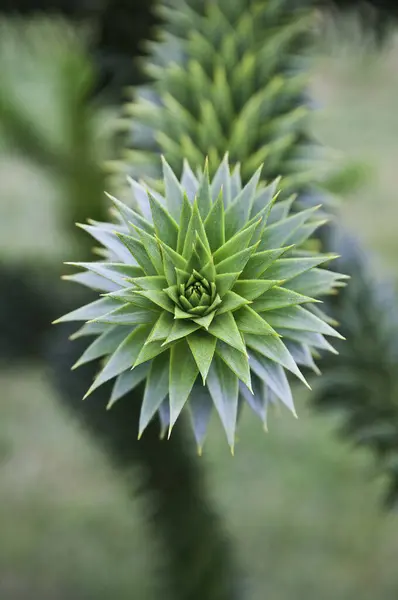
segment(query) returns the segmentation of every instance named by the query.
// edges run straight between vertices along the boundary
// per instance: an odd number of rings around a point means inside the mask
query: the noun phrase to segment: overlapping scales
[[[63,317],[59,321],[82,321],[85,325],[75,334],[97,336],[75,366],[100,358],[106,361],[86,395],[108,380],[116,378],[110,401],[110,406],[146,379],[139,429],[141,434],[155,414],[159,413],[163,428],[171,430],[184,407],[188,406],[197,443],[201,447],[213,407],[218,413],[233,449],[239,401],[247,403],[265,423],[268,405],[280,401],[295,413],[287,371],[306,383],[299,367],[304,366],[317,372],[313,357],[320,349],[333,350],[326,337],[340,337],[318,307],[318,298],[343,284],[344,276],[323,268],[335,256],[303,250],[302,246],[323,221],[317,218],[317,207],[291,213],[293,197],[276,203],[278,180],[268,185],[259,185],[261,167],[243,187],[238,166],[231,171],[227,155],[219,166],[213,179],[209,179],[207,162],[203,171],[195,175],[186,161],[180,182],[167,162],[163,160],[164,196],[132,181],[133,201],[130,208],[112,197],[116,223],[92,223],[84,227],[102,246],[103,260],[90,263],[73,263],[84,270],[68,278],[103,292],[100,299]]]

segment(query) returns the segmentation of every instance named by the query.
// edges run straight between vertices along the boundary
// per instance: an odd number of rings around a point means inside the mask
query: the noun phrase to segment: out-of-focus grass
[[[210,488],[223,513],[250,582],[249,598],[256,600],[353,600],[392,600],[398,597],[398,575],[396,564],[398,549],[398,516],[383,513],[380,506],[383,483],[373,478],[372,457],[352,449],[335,437],[335,419],[308,412],[305,397],[298,398],[299,421],[283,411],[280,417],[271,416],[270,431],[266,436],[250,415],[243,418],[235,456],[232,460],[218,424],[212,428],[203,460],[209,471]],[[0,599],[11,600],[38,597],[45,600],[156,598],[154,578],[154,547],[143,524],[141,499],[128,500],[126,489],[75,423],[62,411],[41,370],[33,368],[0,373],[1,407],[0,434]],[[346,199],[343,211],[345,221],[380,255],[382,267],[397,276],[398,237],[396,233],[398,210],[396,195],[398,147],[398,43],[377,58],[333,52],[325,52],[318,58],[313,91],[326,108],[315,119],[315,131],[325,143],[371,163],[373,176],[366,188]],[[51,214],[51,189],[37,181],[29,185],[15,161],[0,184],[0,248],[12,256],[25,253],[40,240],[42,250],[54,246],[54,220]],[[40,208],[40,237],[28,225],[34,217],[21,201],[28,192]],[[10,247],[10,215],[16,210],[13,197],[20,198],[17,221],[22,240]],[[3,204],[5,186],[12,187]]]
[[[0,446],[0,598],[6,600],[40,598],[48,600],[122,599],[154,597],[150,593],[152,582],[151,572],[156,562],[154,547],[143,527],[143,518],[137,518],[145,508],[128,498],[122,482],[107,464],[106,458],[97,449],[93,449],[73,419],[61,410],[41,370],[33,367],[22,370],[2,372],[0,376],[1,401]]]
[[[317,60],[313,87],[316,97],[323,107],[314,118],[315,132],[320,139],[333,148],[343,151],[349,157],[363,160],[369,167],[369,181],[364,187],[345,199],[343,213],[346,224],[359,234],[366,244],[378,252],[380,259],[377,266],[382,270],[389,270],[394,276],[398,275],[397,261],[398,251],[397,225],[398,221],[398,177],[397,173],[398,153],[398,32],[381,53],[371,52],[367,45],[358,48],[347,40],[343,40],[342,47],[336,42],[330,53],[325,52]]]

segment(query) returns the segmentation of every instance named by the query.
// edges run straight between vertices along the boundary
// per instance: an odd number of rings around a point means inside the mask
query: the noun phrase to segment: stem
[[[191,452],[184,435],[184,422],[174,429],[171,439],[167,441],[160,441],[158,423],[151,423],[140,441],[137,440],[138,422],[142,396],[141,389],[120,400],[111,410],[106,411],[105,407],[109,397],[109,386],[104,386],[95,392],[89,400],[82,402],[81,398],[91,382],[97,366],[87,365],[75,373],[70,373],[69,369],[86,344],[85,340],[67,344],[65,330],[56,332],[55,339],[49,347],[48,358],[54,380],[63,402],[81,418],[94,436],[107,450],[115,464],[127,474],[132,465],[141,467],[143,486],[152,509],[151,525],[164,547],[164,555],[167,561],[165,573],[171,599],[176,600],[234,600],[242,595],[237,593],[236,568],[230,553],[229,542],[223,530],[218,515],[214,512],[208,497],[200,459]]]

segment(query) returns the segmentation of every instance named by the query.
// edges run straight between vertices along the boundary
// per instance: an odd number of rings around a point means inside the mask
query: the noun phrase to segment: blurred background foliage
[[[84,2],[40,5],[47,18],[32,17],[32,4],[6,3],[0,32],[0,356],[3,365],[0,371],[0,597],[11,600],[38,597],[45,599],[155,598],[159,592],[158,568],[165,561],[144,519],[150,509],[139,492],[143,477],[138,468],[132,471],[129,486],[111,467],[103,451],[95,447],[84,428],[63,409],[45,367],[37,358],[39,333],[47,333],[50,315],[72,299],[57,283],[63,260],[80,258],[89,251],[73,222],[102,216],[106,210],[102,192],[108,172],[104,165],[117,154],[121,143],[117,115],[123,86],[143,80],[130,57],[142,51],[139,41],[150,35],[152,21],[147,2],[134,1],[135,15],[132,19],[128,0],[107,3]],[[352,451],[351,441],[342,441],[334,434],[343,423],[342,414],[316,414],[310,407],[310,398],[302,394],[297,400],[300,421],[273,414],[268,435],[243,417],[234,461],[221,439],[211,433],[203,461],[213,501],[219,506],[248,579],[248,597],[258,600],[268,596],[277,599],[392,599],[398,596],[396,557],[398,550],[398,516],[380,512],[386,484],[366,450]],[[370,167],[366,185],[346,193],[341,208],[344,224],[375,252],[374,273],[390,276],[396,288],[398,245],[397,235],[396,160],[398,153],[398,34],[392,29],[379,45],[379,32],[392,23],[391,12],[375,13],[364,8],[358,13],[322,16],[311,81],[312,96],[321,108],[314,117],[314,134],[326,145]],[[10,365],[13,339],[19,363]],[[44,275],[49,270],[55,274],[49,281]],[[59,12],[67,16],[69,21],[60,20]],[[9,304],[15,309],[10,320]]]

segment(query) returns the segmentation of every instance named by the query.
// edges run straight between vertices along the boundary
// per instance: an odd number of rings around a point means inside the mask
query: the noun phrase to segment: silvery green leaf
[[[116,234],[116,225],[115,228],[115,233],[113,232],[89,225],[78,225],[87,232],[106,248],[110,251],[111,255],[115,258],[115,261],[132,262],[135,264],[128,250],[118,238]]]
[[[164,157],[162,156],[163,177],[165,186],[165,192],[166,204],[171,216],[177,221],[179,220],[184,193],[183,188]]]
[[[168,395],[169,385],[169,368],[170,358],[168,353],[163,353],[156,357],[152,362],[150,366],[149,373],[146,383],[144,395],[141,408],[139,424],[139,438],[159,408],[164,398]]]
[[[249,357],[249,361],[251,368],[256,374],[261,379],[266,383],[280,400],[290,409],[296,417],[296,413],[290,387],[284,369],[278,364],[268,359],[262,355],[252,350]]]
[[[113,353],[121,343],[132,331],[132,327],[111,327],[95,339],[87,348],[77,362],[73,365],[73,369],[106,355]]]
[[[189,400],[189,407],[193,432],[194,432],[199,454],[201,454],[204,441],[210,419],[213,406],[213,402],[208,390],[206,387],[197,382],[196,382],[192,390]]]
[[[149,196],[152,215],[154,225],[157,236],[164,241],[164,243],[173,248],[177,247],[178,228],[178,224],[167,211],[167,210],[151,193]]]
[[[193,333],[187,337],[187,341],[204,383],[205,383],[208,372],[213,358],[217,340],[214,336],[202,331],[198,331]]]
[[[195,361],[189,348],[186,341],[183,340],[171,346],[170,367],[170,387],[169,391],[170,401],[170,424],[169,435],[182,409],[187,401],[199,372]]]
[[[252,305],[253,310],[259,313],[262,313],[306,303],[316,302],[316,300],[307,296],[303,296],[303,295],[286,288],[277,286],[273,286],[273,287],[255,300]]]
[[[249,218],[254,200],[256,191],[261,173],[262,167],[261,165],[241,191],[237,197],[235,197],[232,203],[228,202],[228,206],[225,215],[225,219],[226,239],[229,239],[246,224]]]
[[[107,279],[95,273],[87,271],[86,271],[65,276],[64,275],[62,279],[71,281],[77,283],[94,290],[104,292],[109,292],[114,291],[118,289],[118,285]]]
[[[224,207],[222,195],[221,192],[217,199],[214,203],[204,223],[206,233],[211,248],[214,252],[225,243]]]
[[[121,307],[121,303],[118,301],[111,298],[102,298],[75,310],[57,319],[54,323],[59,323],[73,321],[88,321],[97,318],[106,314],[113,309]]]
[[[117,401],[139,385],[147,376],[149,371],[150,365],[147,363],[139,366],[132,370],[128,370],[121,373],[116,379],[107,408],[110,409],[115,403]]]
[[[195,196],[198,189],[199,184],[197,179],[194,174],[188,162],[185,159],[183,162],[183,170],[181,180],[181,184],[187,195],[190,201],[193,202]]]
[[[312,273],[316,270],[313,268],[335,257],[333,255],[329,256],[322,255],[318,256],[301,258],[282,258],[275,261],[267,270],[267,278],[283,280],[287,281],[298,276],[299,275],[308,271]],[[305,287],[305,292],[312,288]],[[315,271],[318,272],[319,268]]]
[[[331,271],[324,269],[319,269],[315,268],[295,277],[289,283],[289,288],[298,293],[302,293],[311,290],[311,296],[316,297],[334,293],[337,288],[342,287],[346,285],[347,276]]]
[[[120,374],[124,371],[131,368],[140,352],[150,331],[151,327],[147,325],[140,325],[134,329],[132,333],[126,337],[114,353],[111,354],[109,359],[94,381],[84,397],[85,398],[102,384]]]
[[[216,352],[236,376],[251,390],[251,379],[248,356],[237,350],[231,346],[219,340],[217,341]]]
[[[298,368],[296,363],[281,339],[274,336],[257,336],[254,334],[245,334],[245,340],[248,346],[260,354],[281,365],[298,377],[303,383],[309,387],[304,377]]]
[[[326,323],[302,307],[297,306],[271,311],[267,317],[267,321],[275,328],[281,327],[290,329],[294,329],[318,333],[343,339],[340,334]]]
[[[238,400],[238,391],[239,393],[238,379],[231,371],[225,363],[217,354],[210,368],[207,380],[207,386],[226,433],[228,441],[232,451],[234,447]]]
[[[209,333],[230,345],[243,353],[247,352],[241,335],[234,319],[231,313],[225,313],[221,315],[217,315],[213,320],[209,328]]]

